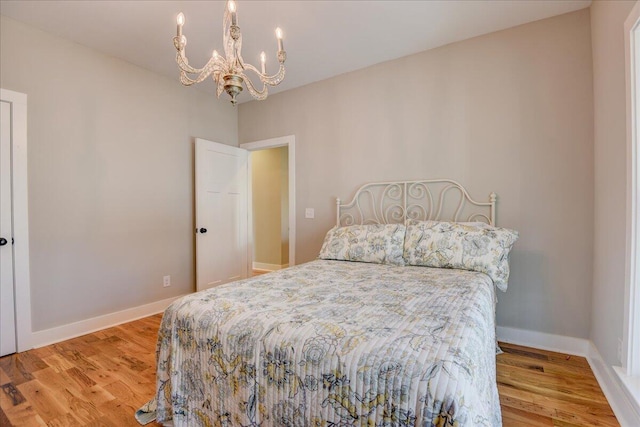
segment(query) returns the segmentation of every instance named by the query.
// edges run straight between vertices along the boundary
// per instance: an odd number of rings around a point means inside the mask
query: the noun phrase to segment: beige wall
[[[252,182],[253,225],[254,235],[254,262],[270,264],[279,266],[288,263],[288,252],[284,254],[283,247],[288,245],[288,211],[287,162],[287,147],[280,147],[251,152]]]
[[[193,137],[201,137],[237,146],[237,114],[230,104],[130,64],[2,17],[0,39],[0,87],[28,94],[28,147],[32,314],[34,331],[45,329],[186,293],[194,290],[193,209]],[[172,287],[162,288],[162,275],[171,275]]]
[[[495,190],[499,195],[498,222],[522,232],[512,258],[513,273],[508,293],[499,295],[498,324],[579,337],[591,336],[608,363],[615,363],[616,340],[622,333],[624,286],[624,67],[622,24],[634,2],[594,1],[591,12],[584,10],[483,36],[361,70],[270,97],[266,102],[242,104],[239,108],[240,135],[235,110],[225,103],[132,65],[2,17],[0,39],[0,87],[29,94],[29,170],[32,294],[34,331],[182,294],[193,289],[192,137],[197,136],[230,144],[295,134],[298,142],[297,177],[298,235],[297,256],[300,263],[315,258],[326,230],[333,225],[334,197],[350,198],[355,188],[366,181],[436,177],[449,177],[462,181],[478,199]],[[304,219],[304,207],[316,208],[316,220]],[[173,287],[161,288],[164,274],[171,274]]]
[[[624,23],[635,3],[631,1],[593,1],[591,8],[593,63],[595,178],[594,269],[591,337],[608,365],[620,365],[617,356],[618,339],[622,338],[624,315],[626,240],[626,108],[624,30]]]
[[[369,181],[448,177],[464,183],[475,198],[487,198],[491,191],[498,193],[498,224],[516,229],[522,234],[512,256],[512,275],[508,292],[499,296],[498,323],[502,325],[584,338],[589,337],[593,250],[593,129],[592,68],[589,9],[580,11],[497,32],[360,70],[269,97],[266,101],[243,104],[239,107],[239,141],[245,142],[292,134],[296,135],[297,262],[315,259],[325,233],[334,224],[334,197],[350,198],[357,186]],[[316,209],[316,219],[303,219],[306,206]]]

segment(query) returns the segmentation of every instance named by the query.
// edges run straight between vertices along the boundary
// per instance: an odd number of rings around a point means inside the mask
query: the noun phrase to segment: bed
[[[164,313],[157,344],[157,394],[145,410],[153,413],[165,425],[186,426],[501,426],[495,362],[495,321],[496,285],[506,286],[508,275],[508,252],[518,236],[514,231],[494,227],[496,195],[492,193],[488,202],[475,202],[461,185],[450,179],[367,184],[359,189],[350,203],[337,202],[336,226],[327,235],[318,260],[189,295],[173,303]],[[463,236],[458,245],[464,248],[463,260],[456,258],[454,236]],[[468,207],[485,211],[465,213]],[[493,240],[481,249],[489,235]],[[477,260],[490,257],[489,264]],[[452,221],[440,221],[447,214]]]

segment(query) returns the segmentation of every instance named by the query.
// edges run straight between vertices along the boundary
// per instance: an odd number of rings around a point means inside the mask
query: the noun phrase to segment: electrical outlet
[[[171,276],[169,275],[167,275],[163,277],[163,287],[167,287],[171,286]]]
[[[617,354],[617,358],[619,363],[622,363],[622,354],[623,342],[621,338],[618,338]]]
[[[314,209],[312,208],[306,208],[305,211],[305,218],[310,219],[314,219],[315,215]]]

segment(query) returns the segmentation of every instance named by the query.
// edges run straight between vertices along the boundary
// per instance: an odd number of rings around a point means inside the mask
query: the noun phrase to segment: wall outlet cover
[[[163,287],[167,287],[171,286],[171,279],[170,275],[167,275],[163,277]]]

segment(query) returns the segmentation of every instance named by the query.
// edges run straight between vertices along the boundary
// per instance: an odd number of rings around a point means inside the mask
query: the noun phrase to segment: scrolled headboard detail
[[[497,195],[491,192],[488,202],[479,202],[472,199],[464,187],[457,182],[449,179],[434,179],[430,180],[369,183],[359,188],[350,203],[342,204],[340,198],[336,199],[337,210],[336,219],[336,226],[344,226],[358,224],[377,224],[402,223],[407,219],[427,220],[460,221],[482,221],[495,226],[495,210]]]

